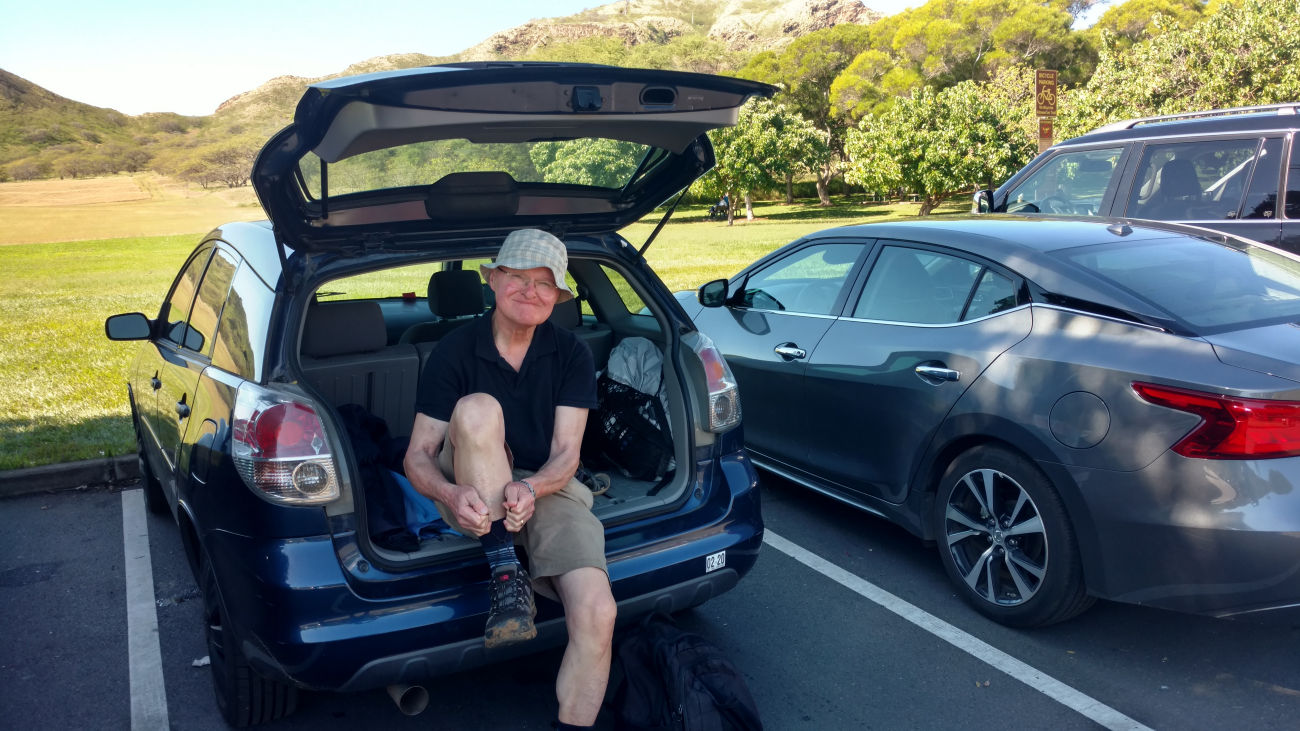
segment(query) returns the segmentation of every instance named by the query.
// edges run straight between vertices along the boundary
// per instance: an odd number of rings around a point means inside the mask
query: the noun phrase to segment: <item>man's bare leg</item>
[[[606,572],[589,566],[552,578],[564,605],[569,639],[557,678],[556,691],[559,704],[558,721],[577,726],[590,726],[595,722],[605,695],[612,655],[612,639],[617,609]]]
[[[503,500],[505,486],[513,479],[504,447],[504,418],[499,404],[491,395],[476,393],[465,396],[458,401],[450,418],[447,437],[454,448],[453,459],[454,478],[457,484],[473,486],[488,509],[489,521],[502,520],[505,515]]]
[[[535,608],[530,580],[514,553],[514,537],[505,527],[504,491],[512,476],[504,444],[504,422],[499,402],[485,394],[469,394],[457,402],[449,422],[448,438],[453,448],[453,470],[456,483],[473,487],[489,511],[480,527],[488,531],[479,538],[492,569],[491,589],[492,605],[485,629],[485,646],[491,648],[528,640],[537,635],[533,619]]]

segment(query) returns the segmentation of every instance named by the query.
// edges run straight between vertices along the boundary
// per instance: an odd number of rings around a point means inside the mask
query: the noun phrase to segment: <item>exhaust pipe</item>
[[[428,691],[421,685],[393,684],[386,687],[388,694],[397,706],[400,712],[407,716],[416,716],[423,712],[427,707],[429,699]]]

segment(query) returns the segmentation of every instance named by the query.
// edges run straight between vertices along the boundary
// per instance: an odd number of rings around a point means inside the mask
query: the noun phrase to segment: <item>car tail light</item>
[[[702,362],[706,379],[708,395],[708,419],[707,430],[716,433],[724,432],[738,425],[741,419],[741,408],[737,384],[723,356],[710,339],[702,333],[697,333],[699,339],[693,349]]]
[[[1187,457],[1211,459],[1257,459],[1286,457],[1300,455],[1300,402],[1242,398],[1138,382],[1131,385],[1142,398],[1151,403],[1198,415],[1203,419],[1200,424],[1173,446],[1173,451]]]
[[[340,493],[336,466],[329,447],[329,441],[324,424],[314,409],[302,401],[249,384],[243,384],[239,389],[233,414],[232,453],[237,470],[248,487],[275,501],[298,505],[321,504],[338,498]]]

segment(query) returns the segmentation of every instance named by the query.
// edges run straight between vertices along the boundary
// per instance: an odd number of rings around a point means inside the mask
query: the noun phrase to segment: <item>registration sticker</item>
[[[725,565],[726,552],[722,551],[706,556],[706,573],[714,571],[723,568]]]

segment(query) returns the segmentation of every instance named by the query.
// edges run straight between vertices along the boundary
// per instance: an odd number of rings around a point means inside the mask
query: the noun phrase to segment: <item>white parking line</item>
[[[1151,731],[1148,727],[968,634],[963,631],[768,530],[763,538],[766,544],[923,629],[1088,718],[1108,729],[1131,731]]]
[[[135,731],[169,728],[166,694],[162,670],[154,588],[145,508],[142,489],[122,491],[122,504],[129,666],[131,701],[131,728]]]

